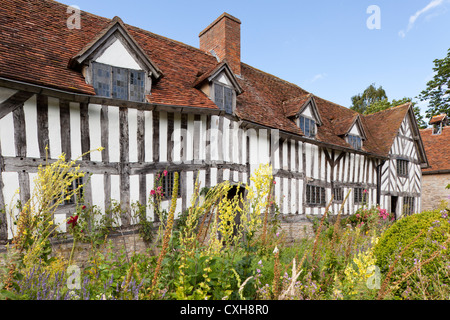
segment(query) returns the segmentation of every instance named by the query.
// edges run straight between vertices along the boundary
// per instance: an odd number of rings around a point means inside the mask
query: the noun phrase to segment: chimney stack
[[[226,60],[235,75],[240,76],[241,72],[240,47],[240,20],[226,13],[224,13],[199,34],[200,44],[200,49],[206,52],[212,53],[214,55],[221,61]]]

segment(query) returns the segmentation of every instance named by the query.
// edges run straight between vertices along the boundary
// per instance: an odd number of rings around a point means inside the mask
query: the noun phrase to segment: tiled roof
[[[447,118],[447,115],[445,114],[439,114],[441,115],[437,115],[433,116],[429,122],[430,126],[432,124],[441,122]]]
[[[95,94],[92,86],[88,85],[80,72],[69,67],[70,60],[85,49],[111,24],[112,20],[81,11],[81,29],[69,29],[66,25],[67,17],[67,6],[51,0],[2,0],[0,7],[0,77],[61,90],[91,95]],[[236,115],[243,120],[298,135],[303,135],[300,129],[290,117],[296,114],[304,103],[312,97],[316,105],[323,124],[318,129],[316,139],[320,142],[346,148],[351,148],[342,135],[352,124],[357,112],[316,96],[295,85],[243,63],[241,63],[241,76],[236,79],[243,91],[237,98]],[[217,105],[195,86],[221,65],[214,56],[201,50],[130,25],[124,24],[128,32],[147,56],[159,69],[163,76],[154,83],[148,101],[157,105],[186,106],[218,110]],[[410,105],[404,105],[361,118],[367,138],[363,146],[364,151],[383,157],[387,156],[393,140]]]
[[[335,134],[340,135],[345,135],[350,130],[352,125],[355,121],[358,116],[358,114],[353,114],[349,116],[345,116],[332,120],[333,125]]]
[[[420,130],[420,134],[425,148],[430,167],[422,170],[424,174],[437,171],[450,170],[450,126],[442,127],[442,132],[439,134],[433,134],[433,129],[429,128]]]
[[[313,96],[311,93],[307,93],[293,98],[283,102],[283,106],[285,113],[286,117],[291,117],[297,115],[299,112],[302,106]]]
[[[364,144],[366,148],[369,148],[374,153],[384,156],[388,156],[390,150],[400,127],[408,111],[411,107],[411,103],[406,103],[399,106],[390,108],[379,112],[361,117],[366,132],[367,138]]]

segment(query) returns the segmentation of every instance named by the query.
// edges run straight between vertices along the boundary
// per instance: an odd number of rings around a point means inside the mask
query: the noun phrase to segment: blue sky
[[[68,5],[77,5],[80,9],[108,18],[119,16],[124,22],[193,46],[199,47],[198,33],[225,11],[241,20],[241,61],[298,85],[316,95],[347,107],[351,106],[351,96],[361,93],[372,83],[385,89],[390,100],[418,96],[432,77],[433,59],[445,57],[450,46],[450,0],[348,0],[344,1],[328,0],[309,1],[263,0],[229,0],[220,2],[199,0],[184,1],[178,0],[152,1],[80,0],[59,0]],[[380,20],[374,20],[376,12],[367,10],[372,5],[377,6]],[[379,22],[379,28],[369,29],[368,22]],[[423,109],[427,103],[421,103]]]

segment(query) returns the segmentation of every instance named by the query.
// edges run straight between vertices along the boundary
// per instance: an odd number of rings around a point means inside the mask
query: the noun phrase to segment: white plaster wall
[[[96,149],[100,147],[103,147],[101,141],[101,105],[94,104],[90,104],[88,108],[89,122],[89,133],[90,143],[91,149]],[[102,152],[98,151],[93,151],[90,155],[91,161],[102,161]]]
[[[98,57],[95,61],[101,63],[118,67],[126,68],[130,69],[141,70],[141,68],[135,60],[121,42],[120,40],[116,40],[104,51],[102,55]]]
[[[92,202],[92,205],[97,206],[100,211],[103,215],[105,212],[105,200],[104,175],[102,174],[92,174],[91,177]]]
[[[1,151],[3,156],[8,156],[15,157],[16,155],[15,145],[14,130],[13,114],[9,113],[3,117],[0,121],[0,133]]]
[[[17,229],[13,222],[13,217],[15,217],[19,212],[15,205],[20,198],[18,193],[19,187],[19,180],[17,172],[1,172],[2,180],[4,185],[3,188],[3,194],[7,211],[8,236],[8,239],[11,239],[13,237],[13,233]]]
[[[136,162],[138,161],[137,142],[137,109],[132,108],[128,108],[128,120],[129,142],[129,162]]]
[[[153,120],[152,111],[144,111],[145,127],[145,161],[148,162],[153,162]]]
[[[61,144],[61,137],[60,116],[59,99],[50,97],[48,99],[48,120],[49,126],[48,124],[49,130],[49,150],[50,158],[55,159],[62,153]]]
[[[26,138],[27,148],[27,157],[38,158],[40,157],[39,145],[38,145],[37,122],[37,115],[36,96],[34,95],[24,103],[24,107],[25,127]]]
[[[166,162],[167,160],[167,143],[168,139],[167,134],[167,112],[160,112],[159,127],[160,125],[159,138],[159,158],[160,162]]]
[[[109,133],[108,137],[109,153],[109,162],[120,162],[120,137],[119,114],[119,107],[108,106],[108,127]]]
[[[77,159],[82,155],[81,140],[81,129],[80,108],[79,103],[75,103],[71,102],[70,105],[70,127],[71,147],[72,159]]]

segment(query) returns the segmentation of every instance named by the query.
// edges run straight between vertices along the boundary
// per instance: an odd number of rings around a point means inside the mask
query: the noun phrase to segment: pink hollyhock
[[[153,195],[157,194],[156,193],[156,191],[155,190],[151,190],[150,194]]]
[[[165,170],[163,172],[164,176],[167,176],[168,172],[169,171]]]

